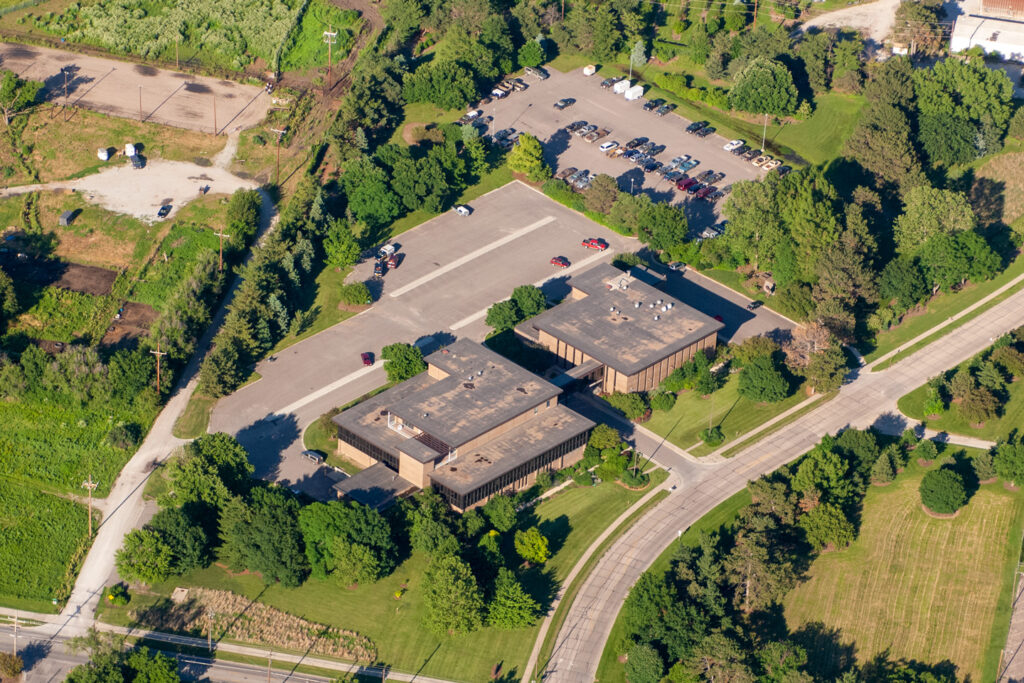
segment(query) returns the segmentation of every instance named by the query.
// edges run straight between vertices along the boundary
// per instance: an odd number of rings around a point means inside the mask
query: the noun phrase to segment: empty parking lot
[[[549,68],[550,78],[543,81],[528,76],[522,77],[530,88],[484,106],[484,114],[493,116],[490,133],[509,127],[535,135],[544,143],[546,159],[555,171],[572,166],[616,177],[622,190],[648,193],[653,199],[675,203],[685,202],[690,221],[697,229],[713,223],[721,206],[693,199],[655,173],[647,174],[626,160],[609,158],[597,148],[602,142],[613,140],[623,144],[635,137],[643,136],[667,147],[656,159],[665,163],[676,156],[687,154],[701,162],[690,175],[709,169],[726,173],[726,177],[718,186],[726,186],[738,180],[753,180],[762,177],[765,172],[721,149],[728,140],[715,133],[703,139],[683,132],[690,121],[672,113],[662,116],[641,110],[644,100],[626,101],[622,96],[600,87],[603,78],[598,75],[584,76],[579,69],[565,74]],[[597,142],[589,143],[565,131],[563,127],[576,120],[583,120],[611,131],[608,136]],[[553,104],[564,97],[575,98],[575,104],[561,112]]]

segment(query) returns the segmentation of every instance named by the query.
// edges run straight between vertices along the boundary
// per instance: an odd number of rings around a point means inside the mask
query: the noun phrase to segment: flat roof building
[[[455,508],[462,510],[482,503],[500,491],[518,489],[532,484],[538,471],[564,467],[578,460],[594,423],[557,402],[562,390],[483,346],[463,338],[425,358],[429,370],[341,413],[333,419],[338,429],[339,453],[368,469],[334,486],[339,495],[386,501],[393,499],[402,483],[376,466],[381,464],[413,488],[432,486]],[[370,488],[379,492],[372,497]]]
[[[725,325],[650,285],[608,264],[603,264],[571,277],[571,294],[560,304],[516,327],[516,334],[551,351],[563,365],[573,367],[578,374],[599,383],[604,393],[646,391],[654,389],[673,370],[693,358],[696,352],[713,350],[717,343],[717,334]]]

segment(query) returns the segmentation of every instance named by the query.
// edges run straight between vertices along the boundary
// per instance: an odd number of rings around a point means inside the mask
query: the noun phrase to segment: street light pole
[[[142,108],[142,86],[141,84],[138,86],[139,90],[139,119],[141,123],[143,121]]]

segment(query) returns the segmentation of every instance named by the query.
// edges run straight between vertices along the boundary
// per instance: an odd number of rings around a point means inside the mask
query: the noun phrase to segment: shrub
[[[650,406],[652,410],[659,411],[667,411],[672,409],[676,401],[676,396],[674,393],[666,392],[658,392],[653,395],[650,400]]]
[[[710,428],[700,431],[700,437],[705,444],[712,447],[717,446],[724,442],[725,438],[720,426],[716,425]]]
[[[616,392],[604,398],[610,405],[620,411],[629,419],[636,420],[642,417],[647,412],[648,406],[642,395],[638,393],[626,393]]]
[[[649,475],[638,471],[635,475],[632,469],[627,469],[621,474],[620,479],[626,486],[633,488],[643,488],[649,483],[650,479]]]
[[[664,669],[664,663],[661,657],[653,647],[647,644],[638,644],[629,649],[625,668],[628,679],[631,683],[657,683],[661,680]]]
[[[591,474],[587,469],[581,467],[573,473],[572,478],[575,483],[580,486],[590,486],[594,483]]]
[[[979,481],[986,481],[996,477],[996,473],[994,459],[991,451],[986,450],[973,457],[971,462],[975,475]]]
[[[339,297],[342,302],[349,305],[360,305],[369,303],[372,299],[370,292],[365,283],[361,282],[356,282],[343,285],[339,288]]]
[[[788,383],[782,374],[776,367],[771,357],[767,356],[759,356],[751,360],[740,372],[738,390],[739,394],[750,400],[758,402],[777,402],[782,400],[787,396],[789,389]]]
[[[141,430],[138,425],[131,423],[125,423],[121,422],[113,426],[107,435],[107,443],[112,447],[124,450],[134,449],[139,443],[141,439]]]
[[[5,652],[0,652],[0,676],[13,679],[19,676],[23,672],[24,664],[20,656]]]
[[[966,492],[963,481],[959,474],[950,469],[945,468],[928,472],[922,480],[919,489],[922,502],[929,510],[941,514],[952,514],[966,503]]]
[[[938,454],[938,450],[934,442],[929,439],[922,439],[915,450],[915,453],[918,458],[928,461],[934,460]]]
[[[127,605],[131,599],[130,593],[127,587],[124,583],[118,583],[110,587],[107,592],[107,599],[112,605],[121,606]]]

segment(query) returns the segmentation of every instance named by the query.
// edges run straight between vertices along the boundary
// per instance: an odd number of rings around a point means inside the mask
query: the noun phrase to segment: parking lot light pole
[[[766,138],[766,129],[768,118],[767,112],[765,115],[764,122],[761,148],[762,154],[764,153]]]

